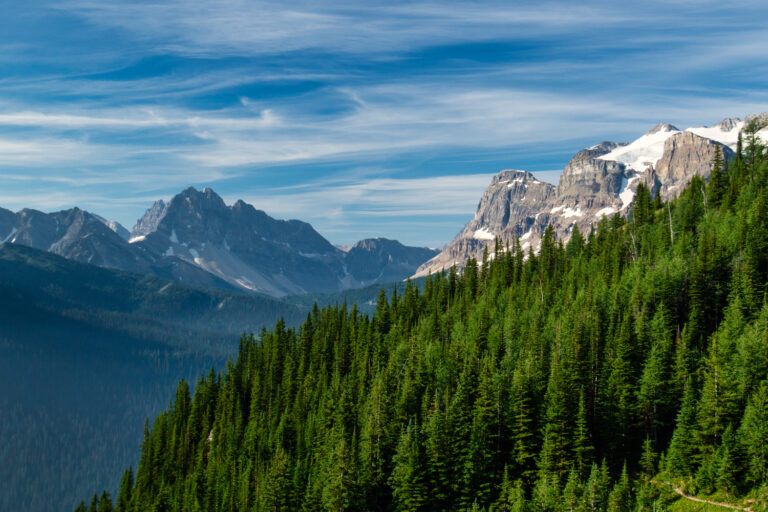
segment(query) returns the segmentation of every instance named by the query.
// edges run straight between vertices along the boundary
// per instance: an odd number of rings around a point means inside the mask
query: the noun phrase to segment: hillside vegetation
[[[389,297],[382,292],[372,316],[360,314],[354,304],[313,309],[299,329],[286,328],[284,322],[240,341],[238,356],[222,373],[209,372],[191,385],[182,380],[169,408],[145,428],[140,464],[126,471],[114,502],[105,492],[77,509],[139,511],[354,510],[634,511],[666,509],[672,483],[689,493],[714,493],[724,501],[750,495],[752,511],[766,508],[768,469],[768,169],[763,147],[748,128],[743,146],[722,172],[716,162],[709,184],[696,177],[677,199],[665,204],[640,185],[628,218],[605,218],[588,234],[575,229],[565,245],[548,228],[537,255],[499,245],[479,262],[470,261],[462,275],[451,271],[428,278],[422,293],[414,284]]]

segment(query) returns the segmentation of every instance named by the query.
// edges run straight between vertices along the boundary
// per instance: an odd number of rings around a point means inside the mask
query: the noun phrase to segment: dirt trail
[[[693,501],[718,506],[740,511],[751,512],[751,508],[746,508],[740,507],[736,505],[726,503],[710,501],[685,494],[680,488],[673,486],[673,490],[679,495],[684,498]]]

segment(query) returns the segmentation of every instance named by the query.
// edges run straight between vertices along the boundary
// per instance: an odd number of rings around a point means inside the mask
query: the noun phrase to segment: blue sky
[[[233,0],[165,1],[33,0],[3,7],[0,19],[0,206],[14,210],[29,207],[50,211],[77,205],[131,226],[155,198],[168,198],[186,186],[211,187],[231,203],[240,197],[276,217],[308,220],[333,243],[347,244],[364,237],[387,236],[410,244],[438,246],[450,240],[470,217],[492,174],[504,168],[530,169],[551,182],[574,152],[602,140],[632,140],[662,120],[683,127],[717,123],[721,118],[768,110],[768,7],[764,0],[728,3],[703,1],[645,2],[640,7],[618,2],[281,2]]]

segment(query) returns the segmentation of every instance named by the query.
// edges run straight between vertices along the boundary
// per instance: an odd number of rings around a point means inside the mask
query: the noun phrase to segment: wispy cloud
[[[714,1],[647,2],[629,7],[613,2],[412,2],[292,2],[225,0],[149,0],[101,2],[94,0],[31,0],[31,7],[7,9],[0,25],[0,204],[59,208],[77,202],[130,225],[150,197],[167,197],[187,185],[209,185],[233,198],[240,191],[269,213],[310,220],[342,240],[374,229],[418,241],[426,231],[443,240],[450,238],[473,208],[490,174],[504,167],[542,169],[551,182],[574,151],[603,139],[630,140],[660,121],[686,126],[715,123],[724,117],[768,110],[765,4],[757,0],[741,2],[737,8]]]
[[[347,243],[355,241],[353,233],[366,233],[370,236],[376,235],[369,226],[375,225],[379,236],[402,237],[407,224],[412,221],[421,235],[408,241],[422,245],[439,245],[447,241],[439,234],[462,224],[471,218],[478,199],[494,174],[468,174],[427,178],[379,178],[356,180],[338,183],[310,182],[300,187],[290,187],[265,191],[253,190],[224,196],[230,203],[240,198],[280,218],[297,218],[311,222],[322,233],[348,233],[336,239],[340,242]],[[433,232],[425,226],[440,226],[439,231]]]
[[[443,3],[370,2],[365,4],[300,2],[287,7],[283,2],[245,2],[238,0],[213,0],[209,2],[169,1],[160,3],[142,2],[121,3],[74,0],[61,5],[63,9],[78,14],[98,26],[105,26],[125,30],[147,44],[153,44],[166,51],[197,55],[220,54],[224,52],[246,55],[288,52],[307,49],[347,53],[389,52],[456,41],[488,41],[508,38],[511,33],[519,37],[544,37],[552,33],[577,31],[582,32],[597,26],[614,26],[621,23],[637,23],[641,13],[626,13],[603,6],[562,4],[544,5],[539,3],[530,5],[493,2],[483,4]]]

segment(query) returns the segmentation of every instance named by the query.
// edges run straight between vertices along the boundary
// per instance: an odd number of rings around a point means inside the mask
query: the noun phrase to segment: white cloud
[[[234,130],[257,129],[279,125],[280,120],[271,110],[266,109],[254,116],[228,117],[211,116],[201,112],[182,112],[176,109],[160,109],[145,107],[130,107],[101,113],[107,115],[97,115],[89,113],[70,114],[66,113],[49,113],[34,111],[26,111],[6,113],[0,113],[0,126],[18,126],[66,129],[86,129],[97,128],[130,129],[165,128],[183,127],[194,129],[219,127]]]
[[[72,0],[61,5],[68,13],[80,15],[97,26],[125,30],[143,43],[153,44],[164,51],[192,55],[232,53],[242,55],[289,52],[306,49],[348,53],[366,53],[392,51],[457,41],[486,41],[503,39],[510,35],[544,37],[549,34],[576,31],[583,32],[597,26],[610,27],[621,23],[638,22],[644,15],[640,12],[627,13],[604,6],[585,6],[569,4],[530,5],[493,2],[484,4],[380,2],[353,4],[346,2],[298,2],[288,6],[283,2],[228,0],[201,2],[173,0],[160,3],[142,2],[95,2],[91,0]]]

